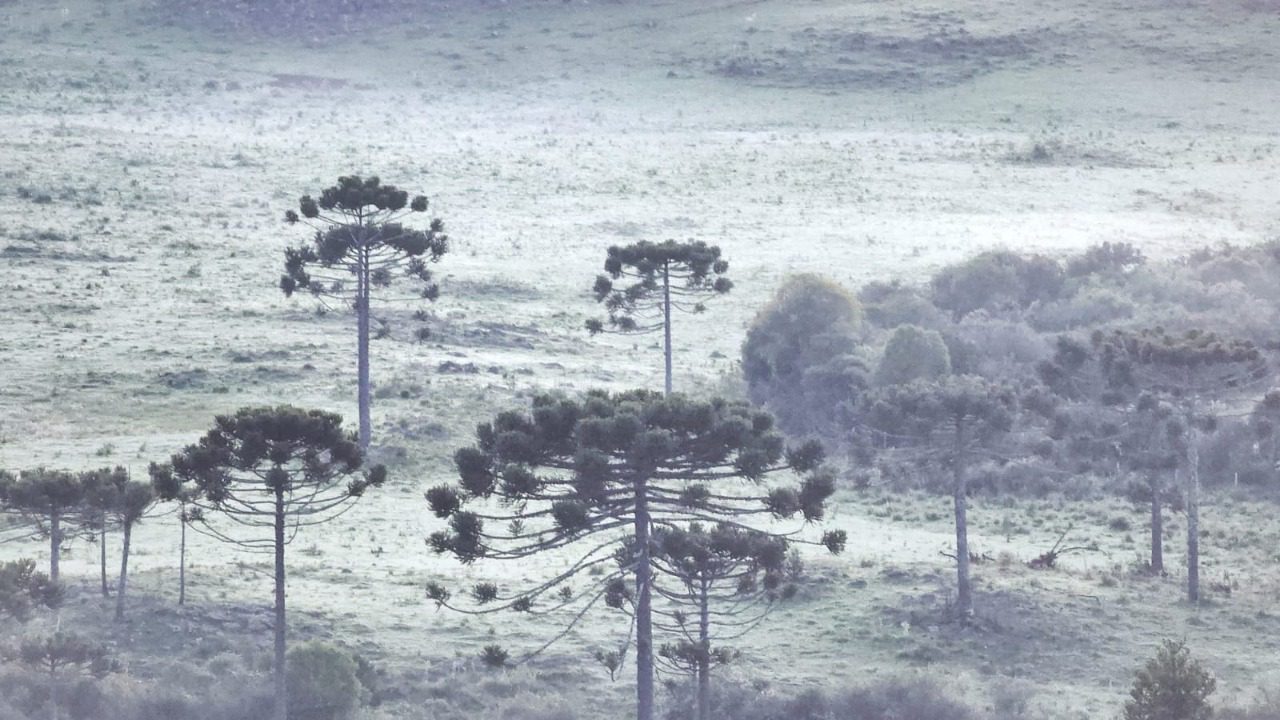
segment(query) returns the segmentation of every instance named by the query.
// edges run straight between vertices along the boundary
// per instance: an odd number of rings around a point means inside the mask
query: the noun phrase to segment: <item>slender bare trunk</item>
[[[178,605],[185,605],[185,575],[186,563],[185,559],[186,549],[186,535],[188,518],[184,507],[181,511],[180,520],[181,520],[180,551],[179,584],[180,582]]]
[[[50,677],[50,700],[51,716],[52,720],[60,720],[60,709],[59,705],[60,701],[59,685],[59,681],[56,670],[51,670]]]
[[[1161,493],[1162,489],[1162,484],[1157,473],[1153,472],[1150,479],[1151,501],[1151,540],[1150,569],[1153,574],[1160,574],[1164,572],[1163,555],[1163,518]]]
[[[636,505],[634,528],[636,543],[635,587],[636,591],[636,664],[637,720],[653,720],[654,710],[654,672],[651,607],[651,573],[649,539],[650,519],[647,504],[647,479],[636,479],[635,484],[635,501]]]
[[[275,565],[274,654],[273,678],[274,684],[274,720],[288,720],[288,703],[286,679],[286,617],[285,594],[285,521],[284,488],[276,488],[275,523]]]
[[[955,439],[956,449],[953,459],[953,483],[956,545],[957,585],[956,616],[963,621],[971,617],[974,613],[970,574],[970,556],[967,537],[967,482],[964,470],[964,422],[957,422]]]
[[[369,298],[370,292],[368,258],[362,249],[359,256],[356,308],[358,327],[358,405],[360,446],[366,450],[371,442],[371,396],[370,373],[370,305]]]
[[[698,656],[697,681],[698,685],[697,696],[697,720],[710,720],[710,664],[709,581],[704,578],[701,582],[700,589],[700,597],[699,638],[700,648]]]
[[[665,394],[669,396],[673,392],[672,347],[671,306],[670,283],[670,271],[669,264],[664,264],[663,274],[664,349],[665,371]]]
[[[1200,482],[1198,470],[1198,434],[1193,428],[1189,439],[1188,458],[1187,508],[1188,521],[1187,532],[1187,597],[1189,602],[1198,604],[1200,597],[1199,584],[1199,504]]]
[[[55,510],[50,517],[50,581],[57,582],[59,578],[59,568],[60,550],[62,535],[60,517],[59,512]]]
[[[115,614],[115,621],[123,621],[124,617],[128,564],[131,540],[131,532],[133,524],[126,519],[122,524],[122,533],[123,537],[120,572],[118,580]]]
[[[109,587],[107,573],[106,531],[106,520],[105,515],[100,518],[101,524],[99,536],[100,554],[100,570],[101,588],[102,596],[106,598],[110,597]]]

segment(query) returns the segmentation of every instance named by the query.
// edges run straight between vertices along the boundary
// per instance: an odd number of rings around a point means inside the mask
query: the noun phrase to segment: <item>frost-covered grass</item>
[[[411,307],[386,311],[393,335],[374,344],[376,454],[392,466],[392,481],[336,526],[303,539],[292,556],[290,596],[299,635],[344,640],[377,660],[403,685],[475,713],[473,696],[520,708],[538,682],[569,699],[582,717],[610,717],[630,690],[590,662],[591,649],[616,643],[626,629],[606,614],[590,623],[512,681],[462,667],[479,689],[437,677],[496,639],[516,649],[537,647],[554,629],[509,618],[469,619],[436,611],[421,591],[427,579],[522,581],[562,565],[463,567],[430,555],[422,540],[437,527],[420,493],[451,475],[449,459],[477,422],[540,391],[660,384],[661,359],[650,339],[588,338],[581,326],[597,312],[588,290],[611,242],[692,237],[720,244],[731,263],[734,293],[676,328],[677,386],[694,391],[729,387],[745,325],[786,273],[820,271],[850,286],[885,277],[912,278],[979,249],[1003,245],[1058,254],[1104,240],[1127,240],[1157,259],[1221,241],[1252,243],[1275,233],[1275,63],[1246,63],[1272,50],[1277,16],[1222,2],[1207,10],[1156,2],[1019,3],[1006,9],[952,0],[928,8],[854,3],[431,3],[379,30],[286,39],[162,24],[136,2],[0,2],[0,360],[0,466],[125,464],[139,474],[207,429],[214,414],[247,404],[286,401],[354,414],[354,322],[277,291],[283,247],[306,239],[280,220],[297,197],[358,171],[428,194],[456,243],[441,265],[434,339],[422,345],[409,337]],[[1033,683],[1039,704],[1070,718],[1111,714],[1134,667],[1160,637],[1181,636],[1219,676],[1223,695],[1247,692],[1274,653],[1277,533],[1268,506],[1224,499],[1205,509],[1205,579],[1238,588],[1195,609],[1182,604],[1178,578],[1149,579],[1130,572],[1144,543],[1142,513],[1108,502],[977,500],[974,543],[993,560],[978,566],[980,629],[962,630],[935,622],[948,598],[949,509],[943,498],[846,493],[832,519],[851,533],[848,556],[810,561],[813,585],[746,642],[736,678],[766,678],[784,690],[829,683],[830,677],[917,670],[981,688],[1011,678]],[[215,605],[266,617],[268,579],[254,563],[199,538],[193,545],[192,610]],[[159,518],[138,528],[138,592],[161,608],[172,596],[177,527]],[[871,83],[848,80],[871,51],[889,52],[878,38],[901,38],[939,84],[891,74]],[[1068,527],[1103,547],[1048,573],[1024,566]],[[952,50],[1034,35],[981,73]],[[142,667],[176,651],[173,641],[121,645]],[[95,549],[77,544],[64,566],[68,575],[92,578]],[[739,57],[770,59],[767,73],[727,74],[716,67]],[[963,30],[979,40],[943,43],[947,53],[928,55],[926,38]],[[260,622],[223,628],[235,648],[253,645]],[[840,40],[858,27],[876,35],[860,47]],[[1169,522],[1171,561],[1183,526]],[[377,712],[422,717],[394,702]],[[87,599],[74,617],[97,617]],[[807,88],[805,71],[828,73]],[[3,558],[41,548],[0,549]]]

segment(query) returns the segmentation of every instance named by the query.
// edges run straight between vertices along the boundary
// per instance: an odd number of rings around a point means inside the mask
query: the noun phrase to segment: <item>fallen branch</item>
[[[978,553],[970,552],[969,557],[971,563],[976,564],[993,561],[995,559],[988,553]],[[939,551],[939,554],[954,561],[958,559],[956,555],[945,551]]]
[[[1099,550],[1095,542],[1089,545],[1073,546],[1062,548],[1062,543],[1074,526],[1070,524],[1067,529],[1061,534],[1051,549],[1028,562],[1028,566],[1034,569],[1051,569],[1056,567],[1057,561],[1064,555],[1072,552],[1093,551]]]

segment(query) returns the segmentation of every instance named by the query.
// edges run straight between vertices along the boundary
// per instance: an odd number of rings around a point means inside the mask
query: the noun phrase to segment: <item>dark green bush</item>
[[[289,699],[289,713],[291,720],[341,720],[350,716],[359,703],[361,686],[357,675],[358,667],[351,654],[339,648],[316,641],[296,645],[289,651],[286,664]]]
[[[996,311],[1025,308],[1037,301],[1055,300],[1062,292],[1066,278],[1062,267],[1053,259],[1038,255],[1023,255],[1003,250],[983,253],[969,260],[942,269],[929,281],[933,303],[957,319],[977,310]]]
[[[871,282],[864,286],[859,292],[857,297],[861,304],[867,321],[876,327],[890,329],[907,324],[911,324],[929,328],[936,328],[946,323],[944,317],[928,298],[923,295],[918,289],[895,280],[891,282]]]
[[[1216,681],[1190,654],[1184,643],[1167,640],[1162,643],[1157,653],[1137,674],[1134,685],[1130,692],[1131,698],[1124,706],[1124,720],[1208,720],[1214,713],[1207,699],[1216,689]]]
[[[952,372],[949,350],[942,336],[936,331],[924,329],[914,325],[902,325],[895,330],[888,341],[875,374],[876,384],[882,386],[902,384],[919,379],[932,379]]]
[[[844,423],[866,385],[867,368],[856,354],[862,314],[859,304],[843,287],[819,275],[806,274],[790,277],[752,322],[742,349],[742,368],[752,401],[766,406],[775,414],[782,429],[793,434],[827,434]]]
[[[711,716],[715,720],[973,720],[977,715],[964,704],[951,698],[936,684],[925,679],[889,679],[859,688],[830,692],[809,689],[792,696],[781,696],[761,687],[749,687],[720,684],[713,687]],[[667,707],[666,720],[691,720],[695,717],[691,691],[685,683],[669,686],[671,694]]]
[[[1067,260],[1066,274],[1074,279],[1090,275],[1097,275],[1115,277],[1125,275],[1146,262],[1146,258],[1140,250],[1131,244],[1122,242],[1104,242],[1088,248],[1080,254]]]
[[[1054,332],[1102,326],[1132,318],[1137,311],[1133,301],[1122,292],[1112,288],[1089,286],[1068,297],[1064,297],[1051,302],[1036,305],[1028,311],[1029,323],[1041,332]]]

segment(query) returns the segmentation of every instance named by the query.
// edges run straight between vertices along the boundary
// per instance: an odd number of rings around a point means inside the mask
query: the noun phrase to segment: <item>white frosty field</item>
[[[423,539],[436,528],[421,491],[452,478],[450,458],[478,422],[540,390],[661,385],[661,358],[649,339],[589,338],[581,326],[597,309],[588,291],[610,243],[695,237],[722,246],[737,287],[705,315],[675,325],[679,389],[730,388],[746,323],[788,272],[819,271],[853,287],[876,278],[918,279],[943,264],[995,245],[1058,254],[1106,240],[1131,242],[1158,259],[1219,242],[1251,243],[1280,234],[1280,5],[1266,0],[1023,2],[442,2],[324,36],[304,22],[299,35],[194,28],[184,2],[0,0],[0,467],[126,465],[139,475],[210,427],[212,416],[248,404],[285,402],[340,411],[354,420],[354,321],[278,292],[283,248],[307,238],[280,220],[298,197],[363,172],[429,196],[454,241],[442,264],[433,341],[412,342],[408,306],[386,310],[393,337],[374,342],[376,452],[393,479],[337,525],[302,536],[291,549],[290,599],[297,635],[341,639],[406,677],[429,681],[497,636],[516,651],[534,648],[556,628],[507,618],[467,619],[436,610],[422,595],[426,580],[536,579],[551,567],[460,566],[431,555]],[[743,644],[747,658],[731,673],[799,687],[904,671],[948,677],[976,698],[1004,676],[1028,683],[1040,705],[1077,718],[1114,713],[1132,668],[1159,637],[1183,634],[1218,673],[1229,698],[1264,682],[1280,636],[1280,530],[1262,507],[1223,500],[1204,512],[1247,541],[1208,549],[1207,574],[1249,578],[1231,601],[1193,610],[1179,603],[1178,579],[1106,582],[1143,542],[1106,528],[1127,506],[1046,501],[976,508],[975,544],[1023,560],[1046,549],[1069,522],[1087,528],[1104,546],[1057,573],[1035,573],[1014,562],[978,567],[979,586],[1001,625],[982,634],[910,623],[946,594],[949,533],[945,498],[845,492],[832,521],[851,533],[846,557],[810,560],[818,581]],[[236,555],[199,538],[192,549],[192,618],[215,617],[236,638],[268,627],[269,558]],[[624,701],[630,688],[590,662],[590,650],[622,637],[618,619],[601,613],[523,673],[539,674],[554,694]],[[135,538],[139,599],[163,617],[175,593],[177,523],[156,517]],[[144,670],[171,644],[139,618],[116,639]],[[96,548],[75,544],[63,571],[87,583],[79,605],[92,607]],[[43,551],[3,545],[0,559]],[[480,669],[465,671],[466,683],[490,682]],[[1007,533],[1009,516],[1028,531]]]

